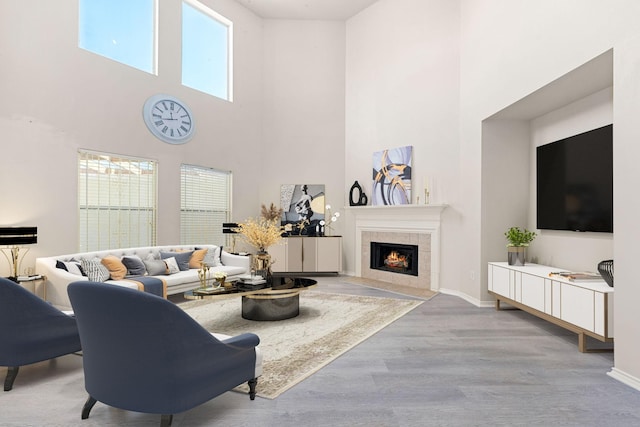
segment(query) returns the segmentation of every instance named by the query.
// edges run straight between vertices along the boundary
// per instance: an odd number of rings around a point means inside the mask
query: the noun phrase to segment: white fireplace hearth
[[[349,211],[353,216],[355,224],[355,275],[359,277],[387,282],[396,285],[406,286],[437,291],[439,287],[440,245],[440,232],[441,214],[447,205],[397,205],[395,206],[372,206],[350,207]],[[413,276],[370,268],[370,247],[372,242],[418,245],[418,276]]]

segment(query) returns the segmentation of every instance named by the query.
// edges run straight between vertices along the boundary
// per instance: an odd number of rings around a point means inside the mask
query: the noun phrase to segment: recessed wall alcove
[[[568,132],[565,137],[598,127],[612,122],[613,50],[609,50],[490,116],[482,121],[482,188],[481,253],[483,289],[486,289],[488,261],[506,261],[506,256],[504,232],[512,225],[536,229],[535,206],[535,144],[551,142],[558,139],[551,135],[540,135],[548,129],[558,132]],[[594,270],[598,261],[613,255],[613,235],[605,233],[580,233],[542,230],[529,249],[529,257],[533,261],[575,270]]]

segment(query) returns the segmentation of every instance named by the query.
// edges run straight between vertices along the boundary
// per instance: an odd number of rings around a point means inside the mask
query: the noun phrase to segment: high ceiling
[[[376,2],[378,0],[236,0],[244,6],[251,10],[262,18],[271,19],[316,20],[346,20]]]

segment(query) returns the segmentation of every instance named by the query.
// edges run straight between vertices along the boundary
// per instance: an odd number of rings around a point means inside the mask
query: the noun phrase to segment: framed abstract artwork
[[[292,234],[311,235],[315,235],[317,227],[320,221],[324,220],[325,214],[325,185],[313,184],[288,184],[286,185],[281,185],[281,196],[280,203],[283,211],[281,221],[281,225],[285,226]]]
[[[411,204],[412,145],[397,148],[387,149],[373,153],[373,173],[372,196],[372,205],[400,205]]]

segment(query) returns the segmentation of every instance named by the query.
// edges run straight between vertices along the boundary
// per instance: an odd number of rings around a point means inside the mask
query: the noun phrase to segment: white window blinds
[[[210,168],[183,164],[181,168],[181,244],[213,244],[221,246],[225,244],[225,237],[222,232],[222,223],[228,222],[231,215],[231,173]]]
[[[79,150],[78,160],[79,249],[80,252],[110,249],[155,245],[156,235],[156,212],[157,162],[150,160]]]

